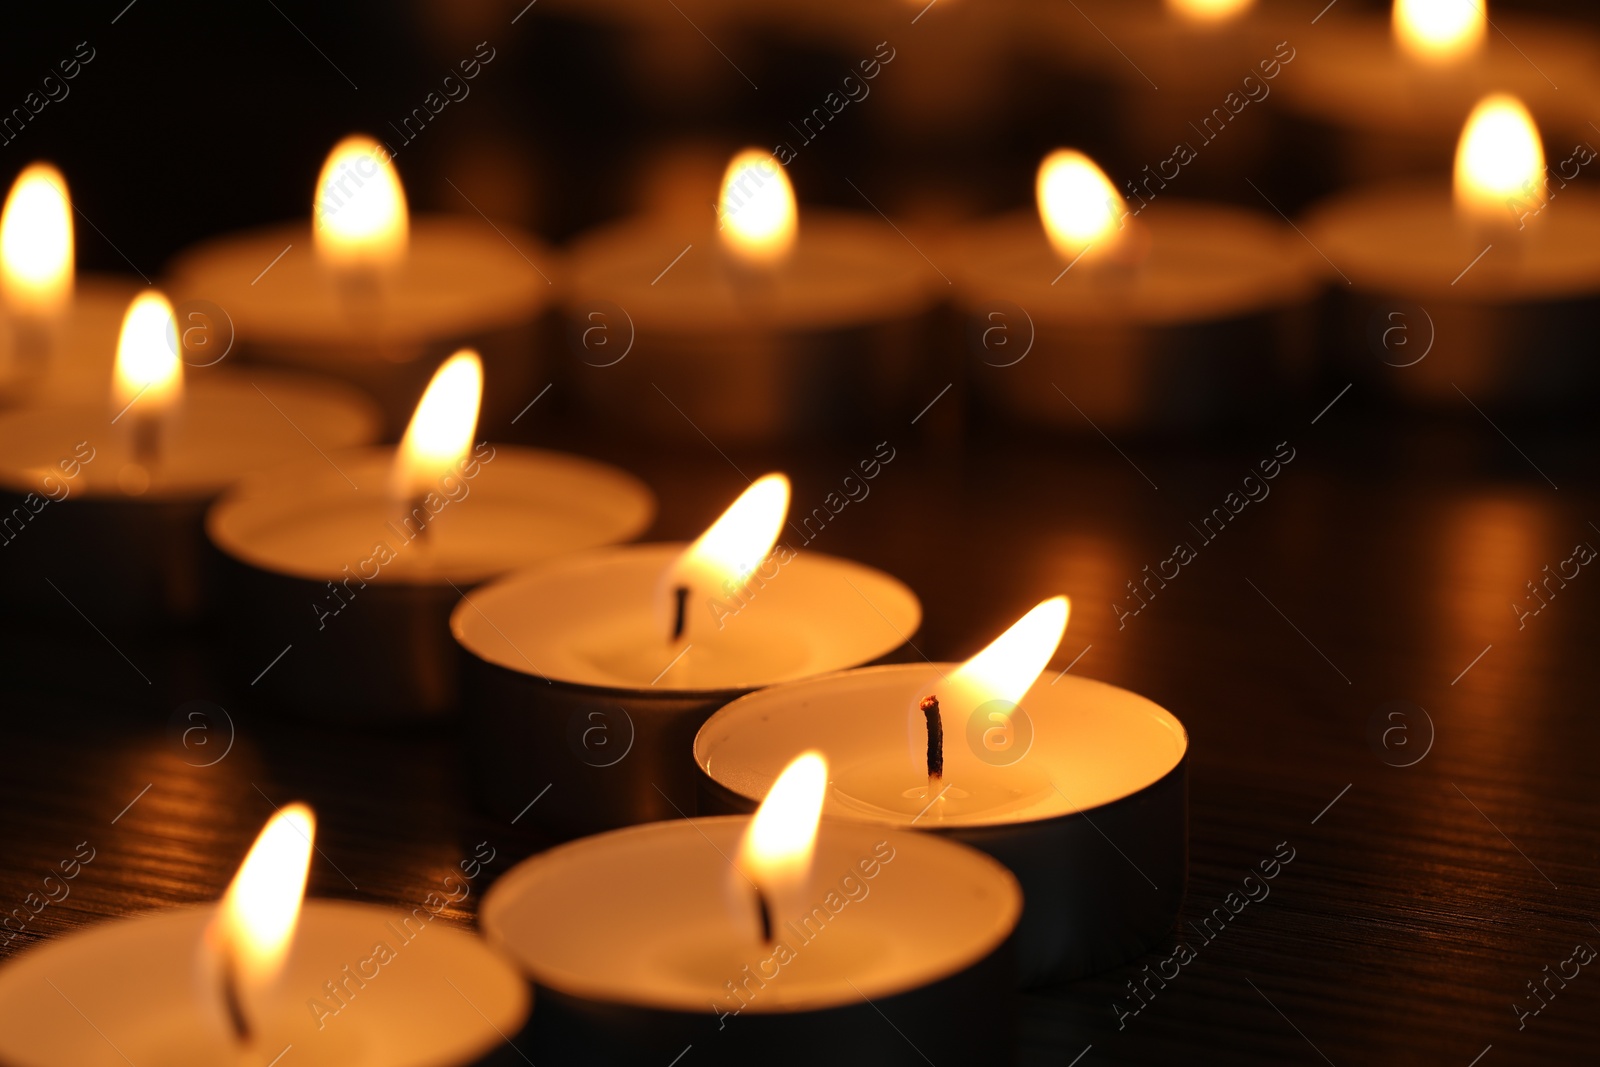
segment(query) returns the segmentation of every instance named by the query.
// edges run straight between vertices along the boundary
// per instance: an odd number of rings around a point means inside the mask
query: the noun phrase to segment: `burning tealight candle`
[[[531,237],[474,215],[409,217],[406,197],[387,148],[359,134],[342,140],[329,155],[316,185],[312,225],[283,225],[209,241],[184,254],[174,266],[174,288],[183,296],[213,301],[232,321],[242,353],[250,358],[313,368],[357,383],[378,398],[393,431],[403,426],[432,366],[448,352],[467,344],[482,352],[497,387],[492,419],[514,415],[531,395],[538,318],[549,304],[554,255]]]
[[[1472,401],[1538,405],[1575,401],[1596,381],[1588,344],[1600,316],[1600,196],[1569,185],[1596,153],[1583,143],[1553,165],[1547,165],[1538,130],[1526,108],[1514,97],[1495,93],[1479,102],[1465,123],[1456,149],[1452,189],[1440,181],[1373,186],[1338,195],[1311,210],[1303,229],[1350,283],[1330,285],[1340,304],[1343,332],[1338,349],[1370,357],[1351,362],[1379,386],[1421,403],[1463,408],[1462,393]]]
[[[1296,139],[1311,178],[1323,177],[1326,189],[1429,172],[1448,150],[1450,136],[1474,101],[1491,92],[1507,92],[1527,101],[1562,139],[1590,139],[1591,103],[1600,92],[1600,39],[1574,24],[1493,15],[1498,32],[1489,33],[1491,13],[1485,0],[1394,0],[1390,21],[1358,16],[1341,18],[1337,9],[1317,25],[1315,45],[1308,42],[1292,78],[1284,78],[1281,101],[1303,126]]]
[[[0,403],[37,405],[99,399],[112,358],[123,311],[135,289],[134,282],[76,278],[73,209],[63,176],[50,164],[36,163],[24,168],[13,184],[0,215]]]
[[[463,349],[440,366],[419,403],[399,446],[332,452],[314,462],[267,472],[242,483],[213,509],[206,524],[213,543],[237,565],[228,568],[247,637],[235,647],[242,656],[259,657],[256,688],[308,713],[364,717],[427,716],[446,712],[455,705],[457,651],[448,633],[448,615],[467,587],[560,554],[631,538],[647,525],[654,511],[654,498],[638,480],[611,467],[573,456],[474,441],[484,373],[476,353]]]
[[[407,912],[332,901],[302,902],[313,846],[315,820],[309,807],[291,803],[267,823],[217,907],[183,908],[95,926],[38,947],[0,972],[0,1060],[21,1067],[118,1067],[127,1063],[183,1067],[267,1067],[289,1054],[295,1064],[349,1067],[462,1067],[485,1064],[528,1017],[530,1001],[525,984],[512,966],[470,934],[440,927],[417,939],[434,916],[428,904]],[[348,1017],[328,1006],[330,991],[361,998]]]
[[[550,850],[523,863],[497,881],[485,898],[479,918],[486,936],[518,962],[535,986],[538,1007],[530,1030],[532,1058],[540,1062],[667,1063],[692,1044],[699,1062],[805,1064],[835,1061],[921,1065],[924,1049],[951,1063],[1009,1061],[1013,1036],[1007,1026],[974,1026],[973,1019],[1004,1020],[1015,970],[1009,943],[1022,904],[1016,881],[999,864],[972,850],[924,834],[818,819],[827,780],[826,763],[813,752],[799,757],[776,780],[754,817],[678,820],[606,833]]]
[[[208,503],[243,475],[325,449],[371,441],[378,421],[369,400],[345,386],[283,373],[236,374],[221,368],[187,369],[181,360],[172,308],[158,292],[146,291],[126,309],[113,366],[107,361],[96,402],[23,408],[0,415],[0,516],[6,550],[0,563],[15,599],[59,617],[120,618],[192,618],[205,602],[203,514]]]
[[[571,378],[588,408],[621,426],[698,439],[697,427],[717,442],[777,437],[906,403],[905,385],[924,318],[932,306],[931,270],[913,248],[879,219],[817,210],[800,218],[788,176],[771,154],[751,149],[734,157],[723,179],[714,230],[709,211],[703,224],[676,218],[630,220],[588,234],[573,247],[567,313],[586,349]]]
[[[1042,161],[1036,183],[1038,217],[1013,217],[975,228],[957,241],[948,260],[958,306],[985,345],[985,365],[974,369],[977,387],[1006,413],[1032,422],[1090,432],[1117,427],[1178,428],[1221,419],[1259,416],[1263,396],[1278,398],[1297,381],[1308,354],[1309,305],[1317,290],[1312,250],[1286,226],[1236,208],[1167,200],[1148,187],[1126,200],[1095,163],[1078,151],[1056,151]],[[989,343],[994,335],[1005,337],[1005,348]]]
[[[904,585],[882,572],[839,558],[774,545],[788,512],[789,484],[781,474],[756,480],[695,543],[630,546],[573,556],[501,580],[461,600],[451,619],[452,631],[467,653],[464,697],[479,785],[493,808],[510,816],[527,815],[560,834],[578,834],[686,814],[693,810],[695,773],[690,749],[694,733],[711,711],[741,693],[782,680],[806,677],[874,661],[901,646],[920,623],[920,603]]]
[[[834,770],[823,815],[881,826],[919,829],[965,842],[989,853],[1012,869],[1023,887],[1025,907],[1017,938],[1023,978],[1031,982],[1066,979],[1110,967],[1142,952],[1170,930],[1182,899],[1187,873],[1187,734],[1178,719],[1150,701],[1125,690],[1063,674],[1047,684],[1036,681],[1060,641],[1068,615],[1067,600],[1061,596],[1040,604],[966,664],[916,664],[858,670],[770,687],[732,702],[709,719],[695,741],[695,757],[702,772],[702,811],[749,811],[798,748],[816,747]]]

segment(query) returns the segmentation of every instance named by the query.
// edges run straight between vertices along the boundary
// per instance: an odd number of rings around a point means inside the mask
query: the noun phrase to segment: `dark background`
[[[1361,388],[1280,406],[1248,430],[1180,441],[1034,438],[995,430],[971,435],[945,415],[788,451],[642,448],[559,418],[531,428],[537,441],[615,461],[648,480],[663,504],[650,538],[689,537],[758,470],[789,470],[799,504],[821,499],[877,439],[895,443],[899,458],[820,538],[823,550],[885,567],[920,592],[928,619],[915,645],[931,659],[961,659],[1046,594],[1074,596],[1073,623],[1054,665],[1136,689],[1175,711],[1192,734],[1191,876],[1184,920],[1205,914],[1284,841],[1297,851],[1266,899],[1238,916],[1200,956],[1121,1029],[1112,1003],[1134,1006],[1123,986],[1170,949],[1105,975],[1019,998],[1025,1063],[1510,1063],[1591,1061],[1600,978],[1583,972],[1520,1031],[1510,1007],[1582,942],[1600,944],[1596,674],[1600,580],[1584,570],[1520,628],[1515,605],[1580,542],[1600,543],[1589,400],[1495,425],[1470,410],[1424,417],[1386,407]],[[490,211],[559,240],[616,213],[632,196],[623,164],[678,136],[760,141],[790,99],[812,100],[836,75],[791,53],[771,56],[759,101],[708,47],[706,76],[728,82],[717,113],[663,114],[619,88],[605,32],[539,5],[510,27],[517,5],[314,4],[281,0],[212,5],[139,0],[113,23],[122,3],[33,7],[0,38],[0,106],[11,107],[83,39],[97,57],[1,154],[6,176],[38,157],[63,167],[82,213],[80,264],[157,276],[165,257],[203,235],[304,214],[323,154],[344,133],[397,120],[483,39],[497,50],[471,92],[398,157],[414,206],[459,211],[447,175]],[[13,908],[84,839],[99,851],[66,902],[46,908],[0,955],[105,916],[218,896],[273,803],[311,801],[323,827],[311,892],[373,902],[418,903],[485,838],[501,850],[493,874],[548,842],[475,811],[452,728],[361,732],[252,705],[215,650],[229,635],[41,630],[8,610],[0,645],[4,692],[0,904]],[[1266,500],[1251,507],[1121,630],[1110,604],[1283,440],[1297,452]],[[996,139],[1021,166],[1010,192],[971,189],[972,204],[1026,203],[1039,142],[1072,141],[1074,130],[1031,131],[1026,111],[1008,114]],[[818,146],[793,173],[803,200],[844,202],[828,164],[863,149],[847,136]],[[193,700],[214,702],[208,737],[182,736]],[[452,918],[470,922],[477,893]]]

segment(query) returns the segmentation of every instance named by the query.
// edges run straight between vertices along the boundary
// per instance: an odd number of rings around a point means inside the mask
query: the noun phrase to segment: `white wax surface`
[[[700,229],[670,220],[633,219],[586,234],[572,247],[568,304],[579,315],[603,300],[623,307],[637,328],[687,333],[719,334],[742,329],[837,329],[910,317],[932,304],[932,282],[943,283],[916,251],[880,219],[801,208],[797,243],[790,257],[766,278],[743,284],[723,251],[711,211]]]
[[[1286,105],[1336,127],[1414,134],[1453,142],[1478,99],[1492,92],[1511,93],[1525,102],[1539,123],[1588,133],[1587,122],[1600,89],[1600,40],[1571,23],[1503,16],[1490,7],[1493,23],[1478,55],[1437,70],[1409,58],[1394,41],[1389,18],[1339,18],[1336,11],[1317,25],[1285,75],[1275,83]],[[1443,168],[1451,163],[1448,155],[1439,161]]]
[[[622,690],[709,691],[752,688],[871,662],[903,644],[921,622],[920,604],[910,590],[891,576],[851,561],[807,551],[799,553],[718,628],[705,597],[690,597],[685,642],[672,643],[654,600],[661,579],[686,544],[649,544],[608,549],[558,560],[476,591],[455,610],[450,624],[458,642],[481,658],[507,668],[573,684]]]
[[[331,270],[316,257],[309,224],[281,225],[214,239],[185,252],[171,268],[174,299],[205,298],[226,309],[242,339],[266,343],[353,343],[347,354],[349,359],[374,359],[374,338],[401,343],[453,338],[530,321],[551,298],[555,255],[533,238],[503,224],[497,229],[477,216],[422,216],[412,218],[408,256],[386,281],[380,314],[352,308]]]
[[[1032,821],[1092,809],[1137,792],[1172,771],[1187,752],[1187,735],[1180,721],[1159,706],[1132,692],[1091,680],[1047,671],[1020,703],[1034,729],[1031,748],[1011,766],[997,766],[975,757],[965,716],[945,715],[946,784],[971,796],[928,803],[926,799],[906,796],[907,790],[926,790],[925,732],[907,731],[907,712],[920,694],[938,691],[940,680],[958,664],[913,664],[844,672],[748,694],[711,716],[696,739],[695,756],[700,765],[717,783],[759,802],[788,762],[802,751],[815,747],[827,757],[832,777],[824,814],[897,826],[986,826]]]
[[[205,498],[216,494],[249,473],[317,454],[316,449],[333,449],[371,441],[378,432],[378,416],[370,399],[345,385],[301,375],[257,370],[238,372],[216,367],[187,371],[182,410],[162,429],[159,461],[145,469],[149,484],[142,493],[130,493],[126,469],[135,464],[132,447],[135,422],[141,413],[138,401],[113,425],[109,381],[100,399],[72,406],[27,408],[0,414],[0,485],[21,492],[51,493],[46,475],[67,483],[72,498],[133,496],[148,500]],[[58,462],[73,458],[78,442],[87,442],[95,457],[71,480],[64,479]]]
[[[1160,325],[1220,320],[1308,300],[1317,288],[1319,258],[1294,231],[1265,216],[1235,208],[1156,197],[1142,213],[1125,221],[1145,228],[1149,241],[1148,255],[1132,273],[1097,271],[1087,258],[1062,275],[1066,262],[1052,249],[1036,212],[1020,214],[975,227],[951,243],[945,268],[955,283],[958,298],[968,309],[1003,300],[1020,306],[1037,322],[1120,322]]]
[[[1394,184],[1360,189],[1328,199],[1310,212],[1302,225],[1307,234],[1358,288],[1418,296],[1430,296],[1483,303],[1509,303],[1600,294],[1600,195],[1572,186],[1555,190],[1546,207],[1520,232],[1509,210],[1504,217],[1509,229],[1492,235],[1458,219],[1447,182]],[[1472,262],[1491,243],[1495,246],[1477,263]]]
[[[54,326],[50,356],[36,379],[16,351],[16,323],[0,306],[0,405],[50,406],[99,401],[108,394],[122,320],[129,304],[143,286],[138,281],[109,276],[83,275],[76,278],[72,302]]]
[[[478,459],[475,477],[456,476],[432,498],[441,505],[425,524],[404,525],[407,510],[389,497],[389,476],[396,449],[387,447],[331,452],[325,458],[266,473],[241,484],[209,512],[207,523],[211,540],[231,556],[264,570],[316,580],[338,580],[345,568],[367,582],[425,584],[472,583],[566,553],[628,539],[647,527],[654,512],[654,497],[640,481],[615,468],[575,456],[493,444],[491,460]],[[394,557],[385,563],[380,544]]]
[[[294,1047],[282,1062],[308,1067],[443,1067],[473,1062],[520,1029],[530,1009],[526,984],[511,965],[471,934],[412,918],[409,943],[395,932],[409,913],[333,901],[311,901],[304,906],[293,949],[274,994],[246,1006],[259,1038],[250,1055],[242,1057],[227,1028],[218,991],[203,980],[202,937],[215,909],[185,908],[92,926],[33,949],[0,971],[0,1059],[11,1067],[218,1067],[235,1064],[263,1067],[289,1045]],[[324,999],[337,1013],[318,1015],[306,1006],[310,998],[327,997],[324,982],[342,983],[346,966],[366,983],[348,980],[345,1006]],[[372,962],[379,942],[394,953],[380,966]]]
[[[982,853],[925,835],[823,821],[809,883],[792,895],[789,909],[775,905],[775,934],[794,954],[773,976],[773,948],[760,943],[752,891],[729,864],[748,819],[726,817],[657,823],[610,832],[556,848],[524,862],[496,882],[485,899],[479,917],[486,938],[503,948],[541,985],[589,999],[683,1011],[736,1010],[739,1003],[724,986],[764,969],[769,978],[744,1009],[759,1014],[816,1010],[902,993],[958,972],[987,956],[1007,937],[1020,915],[1021,895],[1010,873]],[[822,908],[824,919],[808,930],[809,943],[788,926],[813,907]],[[864,878],[863,861],[875,876]]]

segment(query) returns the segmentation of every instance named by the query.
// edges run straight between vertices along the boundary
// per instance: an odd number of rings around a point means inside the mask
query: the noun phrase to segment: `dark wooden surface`
[[[959,393],[917,426],[890,425],[856,439],[765,453],[694,444],[673,452],[546,424],[539,438],[625,463],[656,487],[663,507],[652,537],[687,537],[756,473],[779,466],[794,475],[797,506],[820,501],[879,439],[898,449],[865,500],[849,505],[812,545],[891,569],[921,593],[928,617],[915,646],[932,659],[964,657],[1042,596],[1063,591],[1075,598],[1071,627],[1053,665],[1145,692],[1184,719],[1192,741],[1191,873],[1183,923],[1163,950],[1118,971],[1018,998],[1024,1063],[1483,1064],[1578,1062],[1592,1058],[1600,978],[1583,970],[1520,1030],[1511,1007],[1581,942],[1600,946],[1596,832],[1600,814],[1593,636],[1600,621],[1600,579],[1586,568],[1520,629],[1511,604],[1581,541],[1600,542],[1589,439],[1540,423],[1504,424],[1515,447],[1470,409],[1445,425],[1369,411],[1358,388],[1312,425],[1332,389],[1222,443],[1107,441],[962,438],[952,431]],[[452,727],[386,732],[305,721],[241,702],[250,680],[219,667],[228,626],[181,638],[79,625],[49,631],[8,616],[3,647],[6,758],[0,778],[0,902],[15,907],[83,840],[97,851],[65,901],[45,907],[1,955],[91,922],[217,896],[272,806],[303,798],[319,810],[321,830],[312,894],[408,905],[422,901],[482,839],[498,848],[491,878],[548,842],[473,810]],[[1212,544],[1201,545],[1190,529],[1284,440],[1296,457]],[[1249,904],[1208,942],[1192,927],[1284,842],[1295,852],[1263,901]],[[1180,539],[1197,544],[1199,556],[1120,630],[1110,604]],[[1198,954],[1138,1012],[1127,987],[1182,940]],[[1425,710],[1434,736],[1414,710],[1386,749],[1369,729],[1397,700]],[[214,700],[228,718],[185,719],[189,700]],[[450,917],[470,924],[485,879]]]

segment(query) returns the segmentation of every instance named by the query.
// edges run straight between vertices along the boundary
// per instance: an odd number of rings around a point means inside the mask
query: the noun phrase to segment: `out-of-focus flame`
[[[724,176],[718,204],[721,237],[724,247],[737,259],[748,266],[768,268],[784,260],[791,250],[797,236],[798,212],[792,187],[782,167],[770,153],[757,149],[747,149],[738,153],[729,164]]]
[[[265,825],[222,899],[214,928],[224,947],[224,953],[240,979],[257,988],[270,983],[279,973],[290,947],[303,900],[315,830],[315,818],[310,808],[301,803],[286,805]]]
[[[1545,161],[1538,130],[1529,112],[1517,98],[1504,94],[1493,94],[1481,100],[1469,116],[1459,140],[1454,167],[1454,198],[1460,215],[1483,223],[1509,222],[1517,216],[1514,206],[1528,198],[1536,201],[1544,193]]]
[[[387,150],[369,136],[353,135],[341,140],[329,155],[318,178],[314,202],[313,223],[315,247],[320,260],[339,269],[382,269],[403,260],[408,243],[409,223],[405,193]]]
[[[70,301],[74,278],[74,232],[71,203],[64,178],[53,166],[37,162],[24,169],[13,184],[0,217],[0,284],[8,307],[14,314],[55,315]]]
[[[1405,52],[1418,60],[1429,63],[1449,63],[1471,54],[1481,47],[1486,35],[1487,23],[1486,0],[1395,0],[1392,12],[1392,25],[1395,38]]]
[[[731,506],[674,561],[664,576],[659,596],[663,618],[675,613],[678,590],[690,590],[689,595],[720,596],[733,589],[736,593],[769,555],[786,520],[791,490],[787,476],[772,472],[754,481]]]
[[[470,349],[462,349],[445,361],[435,373],[417,406],[398,448],[391,474],[391,497],[404,502],[432,488],[466,456],[471,447],[479,414],[483,379],[482,366],[478,354]]]
[[[162,294],[153,290],[141,293],[131,302],[124,316],[119,339],[113,378],[113,409],[119,414],[137,403],[137,414],[142,417],[158,417],[173,410],[181,402],[184,382],[182,362],[179,358],[177,329],[173,307]]]
[[[1237,17],[1253,6],[1254,0],[1166,0],[1167,8],[1184,19],[1198,23],[1220,23]]]
[[[1046,157],[1039,167],[1036,182],[1036,196],[1039,213],[1047,236],[1058,254],[1070,263],[1093,248],[1095,257],[1114,246],[1121,232],[1121,221],[1126,212],[1125,201],[1105,174],[1088,156],[1074,150],[1056,150]]]
[[[810,872],[828,779],[827,762],[820,752],[808,751],[794,759],[777,778],[750,823],[741,841],[735,862],[740,871],[765,892],[784,896],[802,886]]]

